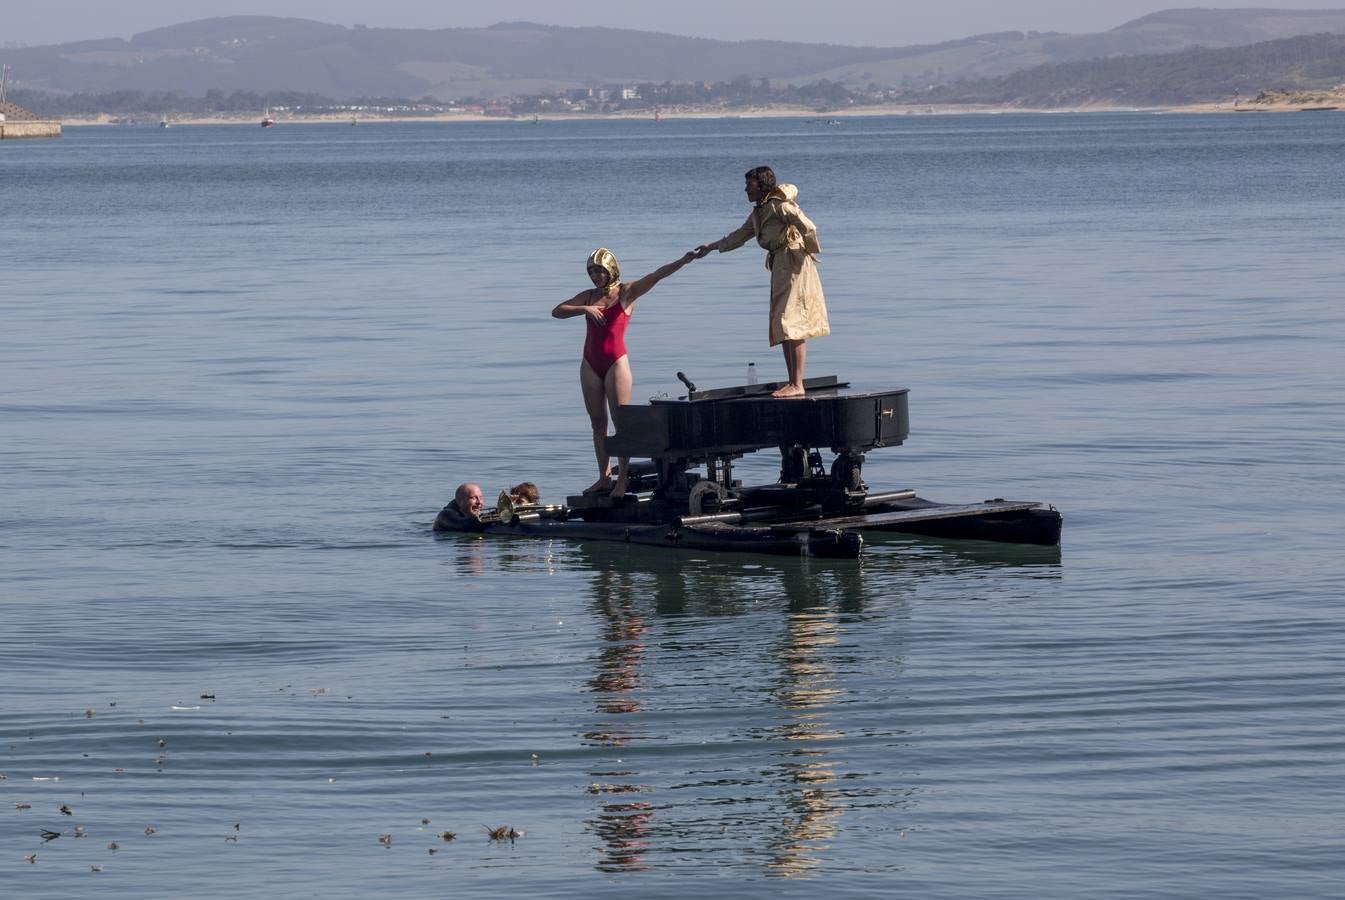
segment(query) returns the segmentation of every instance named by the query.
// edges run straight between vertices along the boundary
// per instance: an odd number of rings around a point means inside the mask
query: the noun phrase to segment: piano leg
[[[804,480],[808,473],[808,449],[798,444],[780,446],[781,460],[780,483],[791,484]]]

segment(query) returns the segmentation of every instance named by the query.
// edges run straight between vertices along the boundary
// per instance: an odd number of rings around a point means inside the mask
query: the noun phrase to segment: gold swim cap
[[[592,252],[587,261],[586,268],[596,267],[605,270],[609,276],[609,288],[620,283],[620,269],[616,258],[610,250],[600,247]]]

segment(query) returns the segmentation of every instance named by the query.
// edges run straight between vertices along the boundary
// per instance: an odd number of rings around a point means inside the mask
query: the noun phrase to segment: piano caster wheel
[[[831,477],[834,485],[845,490],[854,491],[862,490],[865,486],[861,474],[861,461],[848,454],[841,454],[835,460],[831,468]]]
[[[688,500],[688,514],[691,516],[710,515],[718,513],[722,510],[724,502],[727,498],[727,491],[723,486],[715,482],[707,481],[698,481],[691,490]]]

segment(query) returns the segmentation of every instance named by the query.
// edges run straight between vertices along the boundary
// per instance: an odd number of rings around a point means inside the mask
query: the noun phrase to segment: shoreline
[[[1345,91],[1328,94],[1314,93],[1311,97],[1283,96],[1268,102],[1246,101],[1146,107],[1092,104],[1063,108],[1034,108],[1005,105],[884,104],[821,112],[807,107],[777,106],[730,109],[718,107],[687,107],[659,108],[659,120],[696,119],[805,118],[827,123],[848,118],[871,117],[1026,114],[1043,115],[1120,112],[1163,114],[1212,113],[1274,113],[1304,111],[1345,111]],[[653,109],[612,113],[545,113],[502,116],[471,112],[451,112],[420,116],[402,115],[352,115],[343,114],[293,115],[271,112],[276,124],[367,124],[421,122],[522,122],[654,120]],[[163,119],[171,125],[260,125],[260,115],[217,115],[213,116],[170,116]],[[67,127],[84,127],[158,124],[147,118],[140,122],[106,114],[92,117],[71,117],[60,120]]]

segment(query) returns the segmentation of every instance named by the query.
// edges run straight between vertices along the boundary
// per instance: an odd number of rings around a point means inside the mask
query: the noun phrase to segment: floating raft
[[[950,538],[1055,546],[1060,541],[1062,515],[1040,502],[997,499],[976,503],[945,504],[921,498],[912,490],[874,492],[862,479],[865,452],[902,444],[910,432],[906,389],[856,392],[833,376],[807,380],[804,398],[776,399],[768,396],[779,384],[747,385],[701,392],[679,372],[689,391],[686,397],[619,409],[617,433],[606,440],[612,457],[648,457],[630,466],[628,495],[614,499],[605,494],[572,495],[563,506],[505,508],[487,513],[482,520],[464,519],[447,506],[435,520],[435,531],[471,531],[489,534],[611,541],[670,548],[846,558],[860,556],[864,531],[899,532]],[[781,458],[780,479],[773,484],[747,488],[733,478],[733,461],[747,453],[776,448]],[[823,464],[822,447],[835,454],[829,467]]]
[[[730,551],[832,558],[858,558],[863,548],[862,531],[900,532],[940,537],[1048,545],[1059,543],[1061,515],[1034,502],[989,501],[971,504],[941,504],[917,498],[912,506],[862,515],[756,524],[697,520],[650,524],[587,521],[566,518],[572,511],[547,516],[522,514],[505,521],[487,521],[466,525],[443,511],[435,521],[435,531],[464,531],[529,538],[556,538],[586,541],[608,541],[686,550]]]

